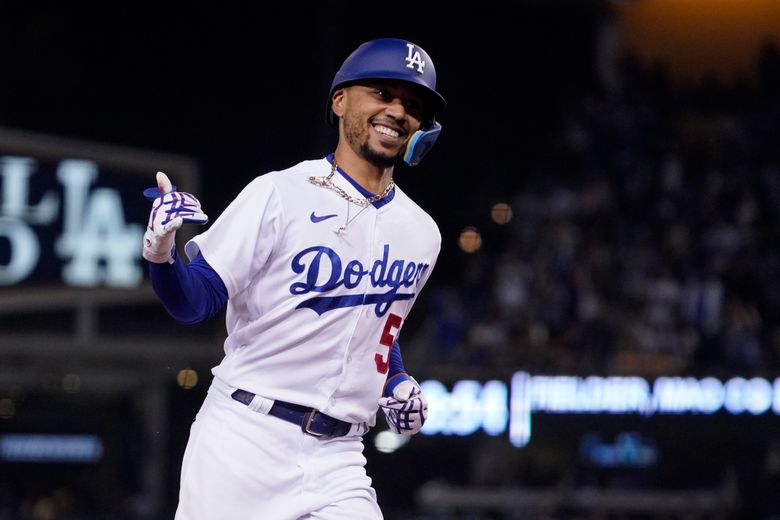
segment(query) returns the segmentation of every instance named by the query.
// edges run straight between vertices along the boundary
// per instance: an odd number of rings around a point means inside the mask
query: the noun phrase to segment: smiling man
[[[153,285],[168,312],[181,323],[197,323],[211,318],[227,304],[225,357],[214,369],[210,390],[194,422],[183,461],[177,519],[364,520],[383,518],[365,466],[362,437],[374,423],[380,408],[391,431],[406,435],[417,434],[426,419],[427,403],[416,381],[406,373],[397,339],[412,306],[431,273],[440,250],[441,236],[433,219],[394,184],[393,171],[399,160],[416,166],[437,140],[441,127],[434,118],[446,105],[436,88],[436,73],[429,55],[413,42],[386,38],[365,42],[347,58],[333,79],[327,103],[327,119],[339,129],[336,151],[324,158],[302,162],[286,170],[260,175],[245,188],[208,230],[186,243],[187,264],[176,254],[174,232],[186,222],[205,224],[208,220],[195,196],[175,191],[165,174],[157,173],[158,186],[146,192],[154,201],[144,242],[144,256],[149,262]]]
[[[423,102],[419,88],[396,80],[364,80],[354,85],[338,88],[334,93],[332,109],[336,115],[341,116],[344,139],[340,141],[336,154],[343,157],[349,153],[345,148],[357,154],[372,167],[392,170],[401,147],[407,143],[408,137],[419,129],[422,118]],[[372,135],[374,139],[374,146],[370,145]]]

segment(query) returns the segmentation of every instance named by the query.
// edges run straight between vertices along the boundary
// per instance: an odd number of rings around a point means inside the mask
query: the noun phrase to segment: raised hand
[[[144,197],[154,200],[143,242],[143,257],[150,262],[158,263],[173,262],[172,252],[175,245],[175,232],[185,223],[207,224],[208,216],[202,212],[200,203],[196,197],[188,193],[176,191],[170,180],[164,172],[156,172],[157,187],[149,188],[144,191]]]

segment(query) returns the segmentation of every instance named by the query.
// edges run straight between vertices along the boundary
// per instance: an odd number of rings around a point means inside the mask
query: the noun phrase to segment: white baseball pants
[[[215,377],[206,398],[192,426],[182,465],[180,495],[175,520],[350,520],[367,520],[382,519],[375,492],[365,471],[362,436],[357,434],[331,439],[320,439],[304,433],[299,426],[252,409],[230,397],[234,389]]]

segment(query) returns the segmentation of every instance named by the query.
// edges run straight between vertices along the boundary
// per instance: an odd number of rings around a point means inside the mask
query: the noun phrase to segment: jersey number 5
[[[387,359],[382,354],[378,353],[375,354],[375,362],[377,367],[377,371],[381,374],[387,374],[389,366],[390,351],[393,345],[398,331],[402,322],[402,318],[400,316],[390,313],[386,321],[380,340],[380,344],[387,347]]]

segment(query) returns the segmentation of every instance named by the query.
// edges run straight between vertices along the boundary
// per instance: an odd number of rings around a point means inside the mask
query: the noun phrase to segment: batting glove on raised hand
[[[173,262],[172,252],[175,244],[175,232],[185,223],[207,224],[208,216],[202,212],[200,203],[197,198],[187,192],[177,192],[165,173],[158,171],[156,176],[157,188],[149,188],[144,191],[144,196],[154,201],[143,243],[143,257],[150,262],[157,263]]]
[[[418,383],[412,378],[398,384],[393,390],[391,397],[382,397],[377,401],[385,415],[388,426],[395,433],[403,435],[413,435],[420,431],[427,417],[428,405]]]

